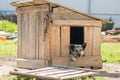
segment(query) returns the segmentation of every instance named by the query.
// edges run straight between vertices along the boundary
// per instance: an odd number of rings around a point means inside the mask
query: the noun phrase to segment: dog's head
[[[70,47],[70,57],[73,62],[74,60],[75,62],[76,58],[85,56],[85,55],[84,51],[86,47],[86,43],[85,43],[81,45],[79,44],[71,44]]]

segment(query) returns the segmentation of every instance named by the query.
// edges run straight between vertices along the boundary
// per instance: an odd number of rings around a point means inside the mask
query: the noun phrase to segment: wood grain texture
[[[26,45],[25,40],[26,42],[25,37],[26,37],[25,34],[25,14],[22,14],[22,25],[21,23],[22,27],[22,31],[21,35],[22,33],[21,39],[22,37],[22,58],[26,58],[26,46],[25,48]]]
[[[39,29],[39,59],[44,59],[45,58],[44,49],[44,13],[38,13],[38,20],[36,20],[40,23],[38,23],[39,27],[38,31]]]
[[[90,56],[91,55],[92,57],[93,51],[93,27],[85,27],[84,30],[84,36],[85,40],[84,38],[85,41],[83,41],[87,43],[87,45],[85,49],[85,54],[86,56]]]
[[[70,62],[70,66],[77,66],[90,67],[97,67],[102,68],[102,65],[101,56],[85,56],[87,57],[83,57],[76,59],[78,60],[74,62]]]
[[[70,58],[68,57],[63,57],[59,56],[61,57],[54,57],[52,61],[52,65],[60,65],[65,66],[69,66],[69,64]]]
[[[93,43],[94,41],[93,46],[93,56],[100,56],[101,54],[101,37],[102,39],[101,34],[101,28],[95,27],[93,29]]]
[[[58,56],[60,56],[60,27],[52,26],[51,27],[51,57]]]
[[[25,22],[24,29],[24,37],[25,35],[24,40],[25,43],[24,44],[25,56],[23,57],[28,58],[29,58],[29,46],[28,48],[29,44],[29,24],[30,26],[29,21],[29,14],[26,14],[25,12],[24,17],[24,22],[25,20],[24,24]]]
[[[45,12],[49,11],[49,8],[47,4],[46,5],[42,5],[32,6],[20,7],[17,8],[17,13],[25,13],[38,12]]]
[[[61,56],[69,56],[70,52],[69,45],[70,47],[70,27],[66,26],[62,26],[61,29]]]
[[[17,59],[17,67],[22,68],[30,69],[34,69],[41,68],[47,66],[48,62],[48,60],[34,60],[30,59],[32,60],[28,59]]]
[[[30,23],[29,28],[29,58],[31,59],[35,59],[35,47],[36,49],[35,44],[35,39],[36,41],[35,36],[35,13],[30,13],[29,16],[29,25]]]
[[[92,20],[103,21],[105,23],[111,23],[109,21],[102,19],[99,18],[95,16],[89,14],[83,13],[85,12],[78,11],[74,9],[69,8],[64,6],[61,6],[53,9],[53,14],[55,15],[52,15],[56,17],[52,17],[55,19],[69,20],[72,20],[70,19],[75,20]],[[58,15],[60,15],[60,16],[56,16]],[[61,15],[63,17],[60,17]],[[58,5],[59,5],[59,4],[58,3]],[[68,16],[68,14],[69,14],[69,15]]]
[[[18,27],[18,43],[17,56],[18,58],[22,58],[22,14],[19,14],[17,15],[18,19],[17,17]]]
[[[47,13],[44,13],[44,23],[43,21],[44,26],[43,24],[44,30],[44,49],[45,59],[50,60],[50,28],[51,28],[49,20],[49,15],[48,17]]]
[[[76,26],[88,26],[91,27],[89,26],[96,27],[101,27],[101,21],[93,20],[53,20],[53,24],[56,25],[63,25]]]
[[[76,67],[72,68],[68,66],[64,67],[64,66],[59,67],[61,66],[56,66],[58,67],[48,67],[39,69],[24,71],[10,71],[11,74],[25,76],[30,77],[34,77],[38,79],[36,80],[43,80],[41,79],[47,80],[45,79],[54,80],[61,80],[66,79],[64,80],[72,78],[84,77],[91,76],[95,75],[99,73],[99,71],[89,69],[81,68],[74,68]]]
[[[77,59],[76,61],[71,61],[69,57],[54,57],[53,61],[53,65],[60,65],[65,66],[69,66],[78,67],[76,66],[80,67],[78,66],[85,67],[92,67],[90,66],[94,67],[98,67],[101,68],[102,66],[101,56],[87,56],[78,58]]]
[[[35,23],[35,39],[36,37],[35,46],[36,47],[35,49],[36,53],[35,51],[35,59],[38,60],[39,60],[39,27],[41,27],[39,21],[39,20],[41,16],[38,15],[41,13],[35,13],[35,20],[36,18]]]

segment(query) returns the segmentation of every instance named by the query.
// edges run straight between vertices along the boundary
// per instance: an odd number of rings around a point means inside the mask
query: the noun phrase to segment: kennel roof
[[[106,20],[103,19],[89,14],[82,12],[76,9],[71,8],[73,7],[67,7],[66,5],[59,3],[61,2],[56,2],[56,0],[53,1],[49,0],[20,0],[22,1],[17,1],[10,3],[12,6],[19,7],[32,6],[42,4],[53,4],[53,6],[60,6],[73,11],[83,15],[94,19],[94,20],[98,20],[103,22],[104,23],[110,23],[110,21]]]

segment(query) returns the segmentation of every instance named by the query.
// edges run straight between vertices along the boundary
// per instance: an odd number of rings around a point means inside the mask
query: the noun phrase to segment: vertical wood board
[[[94,27],[93,30],[93,43],[94,41],[93,46],[93,56],[97,56],[102,54],[100,54],[101,50],[100,52],[101,48],[101,28],[97,27]]]
[[[25,44],[24,42],[25,54],[25,58],[29,58],[29,46],[28,48],[29,44],[29,30],[28,32],[29,28],[29,15],[30,14],[26,13],[24,15],[24,22],[25,20],[24,24],[25,22],[24,29],[25,29],[24,32],[25,30],[24,35],[25,35],[24,40]]]
[[[44,20],[44,16],[43,18],[44,13],[37,13],[38,17],[38,19],[37,19],[39,27],[38,30],[39,34],[38,32],[39,36],[39,59],[44,59],[45,55],[44,54],[44,44],[43,40],[44,38],[44,26],[43,28],[44,24],[43,22]]]
[[[35,16],[35,20],[36,18],[35,23],[35,39],[36,37],[35,45],[36,49],[35,47],[36,54],[35,52],[35,59],[38,60],[39,58],[39,26],[40,28],[39,18],[40,18],[38,14],[39,14],[41,13],[36,13]]]
[[[29,25],[30,23],[29,28],[29,58],[31,59],[35,59],[35,47],[36,49],[35,44],[35,39],[36,41],[35,36],[35,13],[29,13]]]
[[[61,56],[69,56],[70,52],[69,45],[70,47],[70,27],[65,26],[63,27],[62,25],[61,30]]]
[[[44,30],[44,49],[45,59],[50,60],[50,27],[52,27],[48,24],[50,24],[49,19],[49,15],[48,17],[47,13],[44,13],[44,21],[43,22],[44,26],[43,24]]]
[[[52,26],[51,27],[51,57],[58,56],[60,56],[60,27]]]
[[[18,58],[22,58],[22,14],[19,14],[17,15],[18,19],[17,17],[18,27],[18,43],[17,56]]]
[[[21,39],[22,37],[22,58],[26,58],[26,49],[25,36],[26,38],[25,33],[25,14],[22,14],[22,34]]]
[[[63,57],[59,56],[61,57],[54,57],[52,61],[52,65],[59,65],[68,66],[70,61],[70,59],[67,55],[67,57]]]
[[[92,52],[93,48],[93,27],[84,27],[84,36],[85,40],[84,38],[85,41],[83,41],[87,43],[87,45],[85,49],[85,55],[88,56],[92,55],[93,51]]]

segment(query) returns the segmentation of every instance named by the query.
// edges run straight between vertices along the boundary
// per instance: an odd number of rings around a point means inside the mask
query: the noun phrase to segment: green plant
[[[108,20],[110,23],[103,24],[102,29],[102,31],[112,30],[114,25],[114,22],[110,16]]]
[[[0,41],[0,55],[9,56],[16,56],[17,54],[17,44],[13,43],[15,42],[15,39],[13,40]]]
[[[6,20],[2,20],[4,21],[1,21],[0,26],[0,30],[7,32],[13,33],[17,31],[17,24],[14,23]]]
[[[26,77],[14,76],[16,75],[5,74],[7,75],[2,75],[4,76],[0,77],[0,80],[37,80],[34,78]]]
[[[16,75],[5,74],[7,75],[2,75],[4,76],[0,77],[0,80],[37,80],[34,78],[26,77],[14,76]],[[101,77],[97,77],[93,79],[91,78],[85,77],[81,77],[83,78],[74,79],[76,78],[72,79],[67,79],[70,80],[103,80],[105,79]]]
[[[105,62],[120,62],[120,43],[102,43],[101,49],[102,57],[102,61]]]

